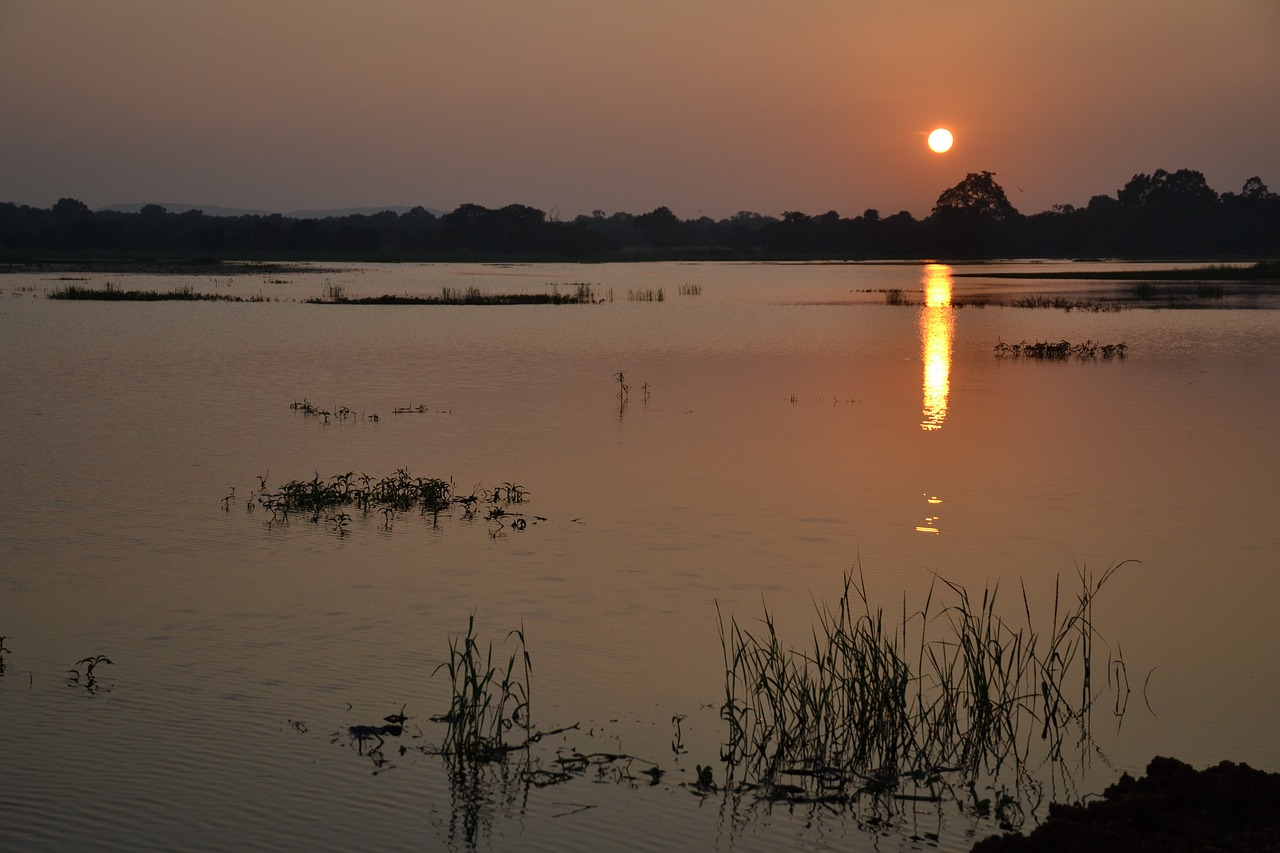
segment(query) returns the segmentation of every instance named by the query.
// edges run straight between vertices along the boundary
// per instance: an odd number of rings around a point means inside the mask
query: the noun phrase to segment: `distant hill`
[[[380,207],[362,207],[304,210],[297,210],[281,213],[285,217],[293,219],[322,219],[332,217],[343,217],[353,215],[370,215],[381,212],[390,211],[400,215],[413,209],[409,206],[397,205],[389,205]],[[158,203],[169,212],[178,214],[198,209],[208,216],[222,217],[255,216],[268,216],[277,212],[258,209],[248,209],[224,207],[215,205],[195,205],[173,202],[175,203]],[[97,210],[127,213],[137,213],[150,202],[145,203],[121,203],[104,206]],[[432,208],[424,208],[436,216],[440,216],[447,212]]]

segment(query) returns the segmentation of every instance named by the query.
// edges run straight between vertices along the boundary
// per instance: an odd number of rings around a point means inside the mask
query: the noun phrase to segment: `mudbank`
[[[1225,761],[1200,772],[1175,758],[1155,757],[1148,765],[1145,776],[1136,780],[1127,774],[1104,792],[1103,799],[1080,806],[1051,805],[1048,820],[1025,837],[1021,834],[991,837],[975,845],[973,853],[1010,853],[1014,851],[1088,851],[1094,853],[1113,851],[1280,851],[1280,775]]]

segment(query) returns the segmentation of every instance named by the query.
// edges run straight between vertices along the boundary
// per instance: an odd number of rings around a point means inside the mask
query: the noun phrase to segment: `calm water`
[[[977,591],[997,585],[1009,611],[1051,609],[1054,581],[1130,559],[1098,597],[1093,619],[1111,654],[1122,654],[1134,691],[1122,721],[1105,708],[1069,781],[1049,795],[1084,796],[1168,753],[1200,766],[1226,759],[1280,771],[1278,664],[1280,310],[1134,310],[1109,313],[955,305],[1015,292],[1096,294],[1117,286],[953,278],[949,269],[913,266],[655,264],[586,266],[374,266],[226,279],[88,275],[89,284],[266,295],[270,303],[93,303],[44,300],[55,274],[0,277],[0,560],[0,757],[0,848],[29,850],[308,849],[914,849],[935,832],[943,849],[963,849],[995,825],[948,808],[922,807],[879,836],[850,813],[701,799],[689,789],[696,764],[718,761],[723,672],[715,606],[749,623],[766,602],[787,635],[806,643],[817,601],[837,596],[844,573],[859,565],[877,602],[919,607],[935,575]],[[627,780],[616,763],[562,785],[526,789],[495,774],[467,796],[438,759],[415,750],[442,737],[429,717],[448,708],[448,685],[432,674],[472,612],[486,641],[523,624],[533,665],[533,718],[541,729],[580,726],[546,743],[545,762],[562,749],[635,755],[667,770],[659,785]],[[259,485],[357,471],[383,477],[397,470],[454,480],[459,492],[516,482],[530,491],[526,530],[460,518],[355,518],[345,536],[301,519],[273,527],[244,504]],[[354,296],[477,287],[486,292],[537,291],[587,281],[611,301],[589,306],[375,307],[302,304],[335,283]],[[993,344],[1025,340],[1127,342],[1127,359],[1054,362],[994,358]],[[345,735],[405,707],[407,751],[379,766]],[[78,660],[101,653],[96,691],[67,678]],[[357,416],[327,423],[289,408],[302,399]],[[895,287],[916,305],[886,305],[883,290]],[[660,289],[664,301],[630,301],[627,292]],[[621,370],[632,390],[623,406],[612,375]],[[672,752],[675,714],[685,752]]]

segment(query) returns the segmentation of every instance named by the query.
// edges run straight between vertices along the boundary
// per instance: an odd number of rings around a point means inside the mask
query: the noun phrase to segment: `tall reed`
[[[468,760],[498,760],[511,751],[526,746],[531,736],[530,707],[530,684],[531,662],[525,643],[523,626],[508,633],[508,640],[514,637],[516,642],[504,668],[494,664],[492,642],[482,649],[475,633],[475,615],[471,614],[465,636],[451,638],[449,660],[437,667],[436,672],[446,670],[451,684],[451,700],[449,712],[431,719],[448,724],[441,752]],[[524,731],[523,740],[508,742],[507,735],[514,730]]]
[[[871,606],[862,574],[846,573],[842,593],[835,606],[820,605],[809,648],[797,650],[783,644],[767,606],[759,627],[749,628],[717,611],[725,669],[725,699],[720,713],[728,729],[722,758],[743,784],[777,786],[786,777],[805,781],[807,795],[846,796],[914,788],[918,797],[933,798],[957,780],[971,787],[981,774],[1011,768],[1021,775],[1038,738],[1051,761],[1059,759],[1069,723],[1078,723],[1085,736],[1095,695],[1091,670],[1096,635],[1091,612],[1096,594],[1121,564],[1116,564],[1096,578],[1081,568],[1075,604],[1063,606],[1055,583],[1054,613],[1046,635],[1035,630],[1025,589],[1022,596],[1026,625],[1012,626],[997,611],[998,584],[978,597],[948,580],[935,580],[921,609],[909,613],[904,599],[900,625],[890,625],[883,608]]]

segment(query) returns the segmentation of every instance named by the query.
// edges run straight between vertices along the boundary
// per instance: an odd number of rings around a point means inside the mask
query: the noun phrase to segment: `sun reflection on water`
[[[920,334],[923,348],[923,413],[921,427],[927,431],[940,429],[947,416],[952,344],[954,333],[954,309],[951,304],[952,287],[951,266],[944,264],[929,264],[925,266],[923,281],[924,300],[919,319]]]

